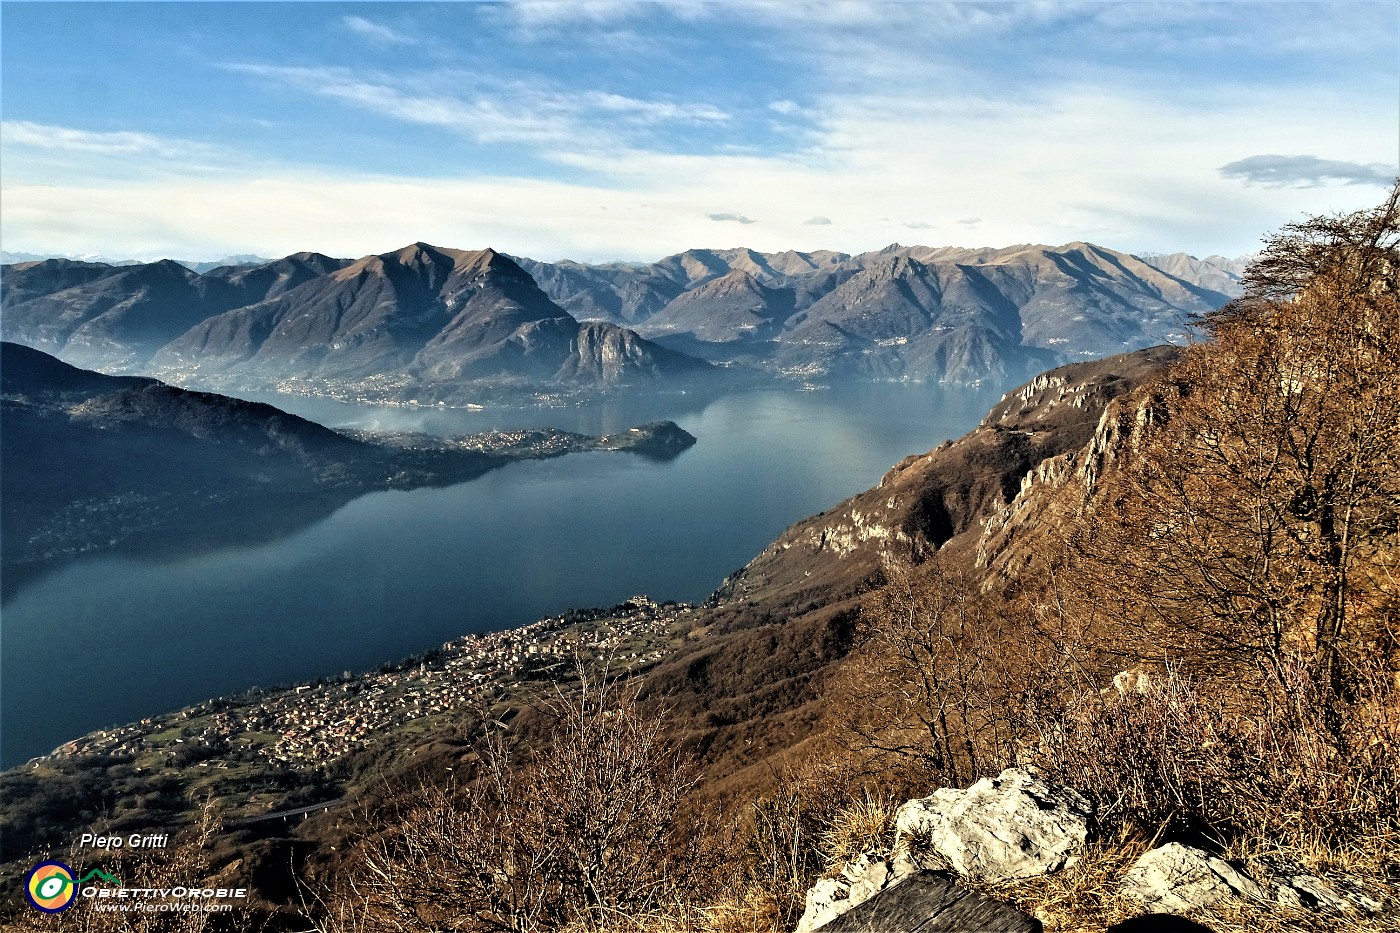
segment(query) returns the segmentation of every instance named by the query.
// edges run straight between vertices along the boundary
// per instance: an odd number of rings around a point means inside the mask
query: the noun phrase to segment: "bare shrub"
[[[1368,839],[1375,853],[1393,846],[1400,803],[1400,722],[1392,695],[1377,696],[1345,718],[1342,742],[1324,720],[1331,718],[1304,658],[1282,668],[1291,691],[1249,699],[1222,689],[1213,681],[1193,680],[1174,669],[1126,692],[1087,697],[1061,717],[1041,725],[1040,762],[1053,776],[1086,792],[1098,802],[1102,821],[1126,823],[1140,833],[1191,832],[1223,840],[1242,836],[1267,837],[1278,845],[1354,846]]]
[[[1172,655],[1225,672],[1256,665],[1270,690],[1283,691],[1283,660],[1307,652],[1338,695],[1349,691],[1347,667],[1371,652],[1395,655],[1393,560],[1400,509],[1400,197],[1399,187],[1379,209],[1294,225],[1272,239],[1249,275],[1246,297],[1202,322],[1210,339],[1189,348],[1145,411],[1152,416],[1132,463],[1101,497],[1072,540],[1084,590],[1114,607],[1142,657]]]
[[[782,929],[791,929],[803,911],[806,890],[827,869],[830,861],[824,844],[832,829],[863,793],[855,761],[836,753],[810,758],[776,776],[776,789],[755,799],[739,828],[740,854],[746,874],[741,887],[756,893],[750,896],[772,904]]]
[[[636,706],[636,695],[612,681],[582,676],[577,694],[559,694],[543,709],[553,726],[548,743],[530,755],[521,753],[496,731],[482,749],[480,774],[471,783],[424,787],[391,801],[386,830],[365,841],[362,869],[349,883],[350,896],[363,902],[362,927],[379,931],[546,931],[576,925],[602,929],[620,917],[639,916],[667,908],[693,869],[692,850],[679,822],[679,803],[694,781],[662,734],[663,716],[646,715]]]
[[[1246,297],[1201,322],[1209,339],[1189,348],[1171,374],[1139,402],[1131,459],[1102,485],[1068,537],[1069,614],[1101,620],[1082,632],[1091,653],[1169,665],[1173,674],[1141,694],[1086,701],[1060,721],[1045,716],[1046,755],[1052,765],[1150,833],[1158,825],[1194,824],[1221,835],[1244,834],[1338,846],[1393,838],[1400,829],[1396,674],[1400,656],[1400,286],[1400,192],[1374,210],[1293,225],[1271,239],[1248,278]]]

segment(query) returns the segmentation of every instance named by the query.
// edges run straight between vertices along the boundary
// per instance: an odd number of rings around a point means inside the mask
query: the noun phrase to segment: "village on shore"
[[[558,683],[583,673],[613,677],[629,675],[657,663],[679,640],[693,605],[635,596],[613,607],[566,611],[518,628],[463,636],[428,652],[361,674],[345,674],[298,685],[250,690],[236,696],[211,699],[175,712],[93,732],[28,762],[33,770],[102,757],[124,758],[151,772],[190,768],[226,770],[258,765],[304,773],[322,772],[348,753],[402,731],[432,733],[437,727],[468,714],[497,708],[501,703],[543,697]]]

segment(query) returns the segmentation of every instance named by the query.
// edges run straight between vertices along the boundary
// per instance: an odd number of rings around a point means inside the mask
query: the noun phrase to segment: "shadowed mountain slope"
[[[201,275],[174,261],[118,266],[56,259],[8,266],[4,268],[4,327],[5,337],[63,357],[74,364],[124,372],[143,371],[151,356],[162,346],[213,315],[277,295],[315,277],[342,267],[347,262],[312,253],[301,253],[261,265],[220,267]]]
[[[695,441],[670,421],[644,425],[610,437],[595,438],[555,431],[529,432],[515,444],[484,445],[469,439],[348,436],[264,404],[173,387],[150,378],[111,376],[78,369],[30,347],[0,342],[0,390],[4,435],[0,474],[5,593],[44,569],[85,554],[114,550],[137,554],[181,554],[191,549],[275,537],[318,519],[366,491],[448,485],[468,480],[510,460],[554,456],[585,449],[626,451],[656,459],[671,459]]]

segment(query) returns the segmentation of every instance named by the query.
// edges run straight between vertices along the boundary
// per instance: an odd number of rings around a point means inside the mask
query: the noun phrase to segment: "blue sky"
[[[306,248],[351,257],[421,241],[552,258],[652,260],[692,246],[868,250],[893,242],[977,246],[1084,239],[1130,251],[1251,252],[1262,234],[1305,215],[1377,204],[1400,160],[1400,3],[1221,3],[585,2],[564,3],[0,3],[0,246],[9,251],[202,258],[245,252],[274,256]]]

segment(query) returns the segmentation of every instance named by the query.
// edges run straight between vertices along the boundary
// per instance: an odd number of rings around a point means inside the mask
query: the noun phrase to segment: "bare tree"
[[[897,560],[887,560],[886,584],[868,598],[862,609],[861,648],[853,660],[853,681],[845,688],[853,695],[845,725],[860,747],[879,756],[905,760],[923,772],[922,777],[957,786],[1007,766],[1024,731],[1027,713],[1038,701],[1048,663],[1040,656],[1048,646],[1023,624],[1010,601],[983,592],[972,578],[950,571],[937,556],[917,567]]]
[[[1138,653],[1187,655],[1196,663],[1227,666],[1242,659],[1254,660],[1281,689],[1288,658],[1301,652],[1311,657],[1318,673],[1342,690],[1349,653],[1394,649],[1377,636],[1396,593],[1386,570],[1395,551],[1400,501],[1400,279],[1400,210],[1395,192],[1376,210],[1297,225],[1271,240],[1249,277],[1246,297],[1202,322],[1210,339],[1192,347],[1143,410],[1151,414],[1138,457],[1083,525],[1074,543],[1084,571],[1080,582],[1116,603],[1124,620],[1150,636]]]

